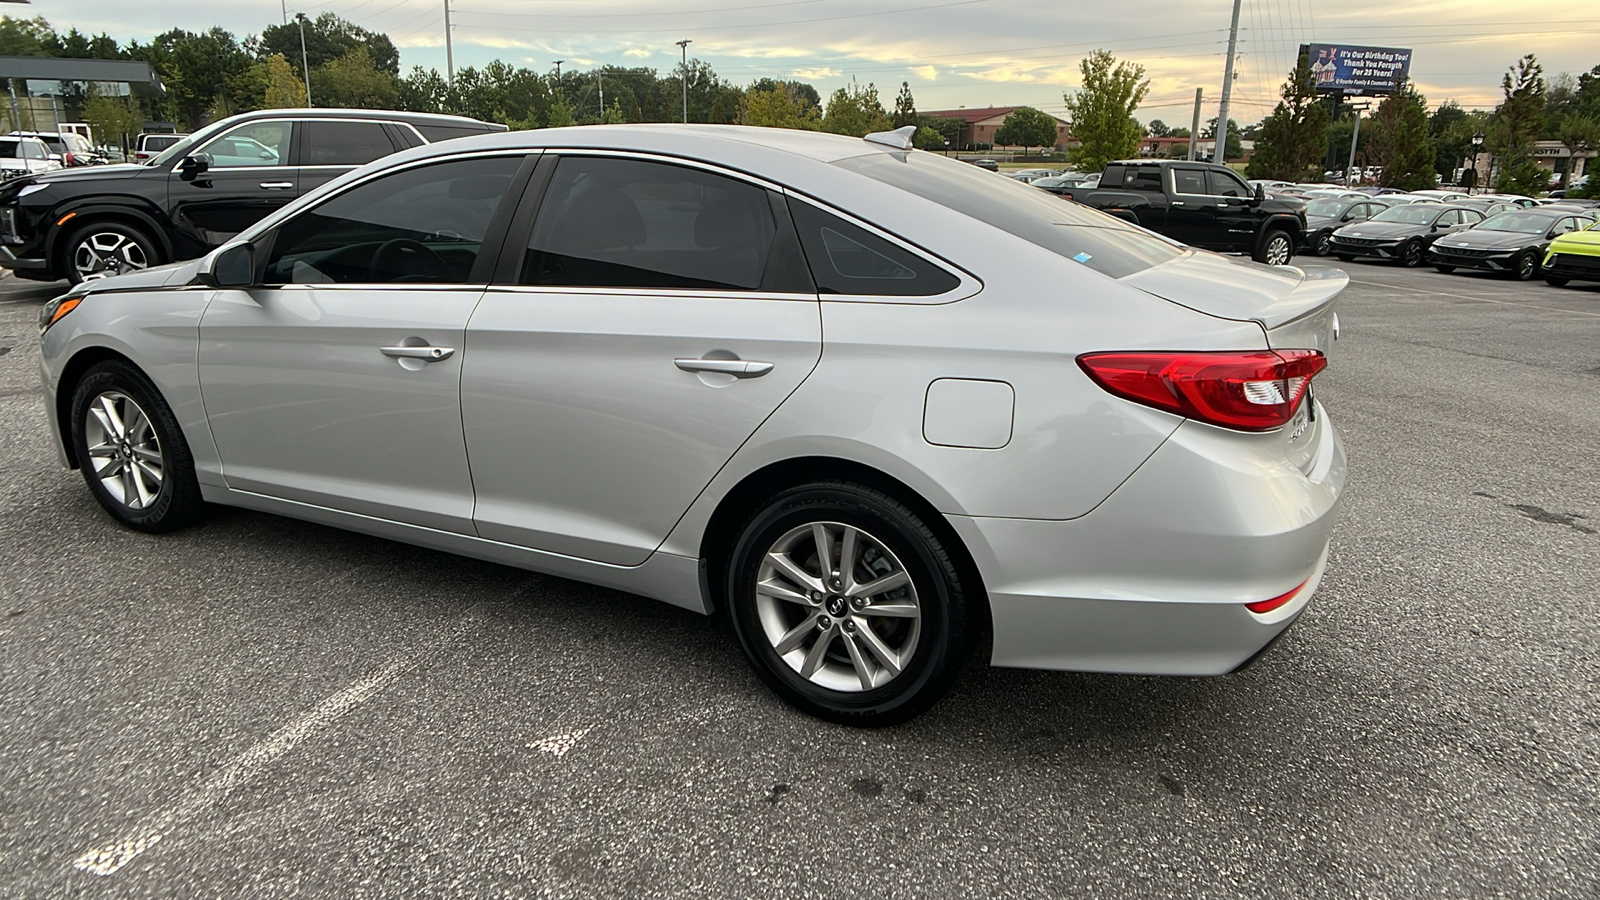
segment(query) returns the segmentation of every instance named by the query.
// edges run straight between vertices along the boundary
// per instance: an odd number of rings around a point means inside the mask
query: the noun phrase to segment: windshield
[[[1345,201],[1331,198],[1321,198],[1313,200],[1307,204],[1307,215],[1322,217],[1336,217],[1342,214],[1343,208],[1347,205]]]
[[[22,158],[21,147],[21,141],[13,139],[11,140],[0,140],[0,158],[11,159]]]
[[[1476,226],[1476,230],[1485,230],[1532,234],[1543,234],[1558,217],[1520,212],[1503,212],[1492,216]]]
[[[1014,181],[998,180],[974,166],[918,151],[902,154],[874,153],[837,161],[833,164],[898,188],[974,218],[1116,279],[1130,275],[1183,255],[1185,247],[1100,212],[1058,198],[1048,193]]]
[[[1388,209],[1372,218],[1371,222],[1393,222],[1422,225],[1431,223],[1442,211],[1442,206],[1433,204],[1409,204]]]

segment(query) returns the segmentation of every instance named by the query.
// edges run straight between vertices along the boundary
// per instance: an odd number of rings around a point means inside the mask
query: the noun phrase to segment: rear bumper
[[[979,565],[987,587],[993,622],[995,665],[1048,669],[1193,676],[1221,675],[1239,669],[1275,640],[1306,609],[1326,567],[1329,538],[1346,477],[1345,453],[1324,411],[1318,410],[1316,451],[1304,472],[1262,435],[1245,435],[1187,422],[1107,501],[1086,516],[1065,521],[949,517]],[[1292,593],[1289,602],[1265,614],[1252,613],[1244,604]]]

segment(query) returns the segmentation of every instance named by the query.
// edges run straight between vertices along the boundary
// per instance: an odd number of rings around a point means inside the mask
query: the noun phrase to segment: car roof
[[[294,118],[342,118],[375,119],[402,121],[418,124],[489,126],[496,129],[505,127],[462,116],[392,110],[341,108],[282,108],[257,110],[229,117],[228,121],[242,122],[261,119]]]
[[[474,135],[407,150],[391,158],[409,159],[457,154],[468,148],[484,150],[562,148],[653,152],[690,158],[721,158],[744,155],[754,150],[801,157],[825,163],[871,154],[903,154],[908,152],[855,137],[799,130],[735,125],[646,123],[563,127]]]

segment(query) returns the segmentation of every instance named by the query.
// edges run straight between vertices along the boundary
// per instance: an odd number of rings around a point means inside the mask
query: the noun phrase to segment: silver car
[[[902,721],[946,692],[968,654],[987,640],[995,666],[1215,676],[1247,664],[1303,612],[1320,580],[1347,468],[1340,442],[1312,387],[1334,337],[1342,271],[1265,266],[1200,251],[942,156],[910,150],[908,131],[859,138],[731,126],[597,126],[488,135],[413,148],[355,170],[300,198],[202,259],[81,284],[42,310],[43,378],[62,463],[79,468],[96,500],[128,527],[161,532],[196,522],[208,502],[290,516],[616,588],[729,619],[756,672],[784,699],[811,714],[860,725]]]

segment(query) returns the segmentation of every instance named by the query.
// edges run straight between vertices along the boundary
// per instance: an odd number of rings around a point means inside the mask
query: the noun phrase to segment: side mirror
[[[250,286],[255,282],[255,269],[254,246],[250,242],[227,246],[214,253],[201,263],[197,278],[201,283],[217,288],[242,288]]]
[[[48,159],[55,162],[62,162],[63,158],[62,154],[56,153],[48,153]]]
[[[209,154],[197,153],[181,160],[176,169],[181,180],[191,181],[210,168],[211,160]]]
[[[1266,194],[1263,186],[1258,184],[1255,188],[1253,195],[1253,199],[1259,202],[1266,200]]]

